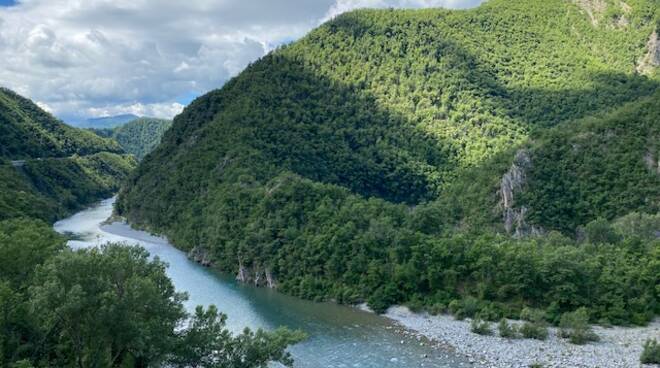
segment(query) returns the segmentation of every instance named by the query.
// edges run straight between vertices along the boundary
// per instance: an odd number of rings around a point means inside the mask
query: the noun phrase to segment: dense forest
[[[304,337],[300,333],[282,329],[271,333],[246,330],[235,337],[225,329],[226,318],[212,306],[206,309],[198,307],[193,315],[186,312],[183,303],[187,298],[186,294],[177,292],[165,272],[166,265],[158,260],[150,260],[147,252],[142,248],[116,244],[109,244],[96,248],[73,251],[65,246],[65,239],[56,233],[46,223],[30,219],[0,220],[0,331],[0,364],[4,367],[20,368],[39,367],[142,367],[157,366],[180,367],[266,367],[269,361],[276,360],[288,365],[292,363],[290,355],[283,349]]]
[[[561,315],[586,306],[591,320],[617,324],[644,324],[659,312],[660,242],[652,229],[659,229],[660,187],[659,156],[660,77],[649,37],[656,37],[660,19],[656,1],[606,1],[604,7],[594,7],[594,2],[491,0],[473,10],[358,10],[338,16],[300,40],[269,53],[219,89],[193,101],[166,132],[161,145],[141,163],[120,194],[116,210],[134,224],[168,236],[180,248],[207,252],[221,270],[241,274],[245,281],[271,280],[269,285],[305,298],[352,303],[366,301],[379,312],[398,302],[434,310],[470,311],[494,320],[504,316],[517,317],[525,306],[544,309],[550,321],[558,322]]]
[[[22,159],[52,157],[68,157],[74,155],[86,155],[104,151],[114,153],[122,153],[121,147],[114,141],[101,138],[88,131],[73,128],[59,121],[31,101],[7,89],[0,87],[0,135],[1,142],[0,149],[0,157],[16,160]]]
[[[6,89],[0,89],[0,179],[0,220],[24,216],[40,219],[51,222],[99,200],[113,195],[131,170],[136,166],[135,160],[124,152],[114,140],[102,138],[88,131],[70,127],[43,110],[30,100],[22,97]]]
[[[111,129],[92,129],[93,132],[102,137],[112,138],[118,142],[119,144],[127,153],[132,154],[140,161],[159,144],[163,135],[172,124],[170,120],[150,118],[139,118]]]
[[[48,367],[138,367],[157,366],[180,367],[265,367],[273,359],[289,366],[293,360],[285,350],[287,346],[304,338],[303,333],[282,329],[271,332],[246,330],[234,336],[225,328],[226,317],[213,306],[206,308],[198,307],[194,313],[187,313],[183,305],[188,296],[175,290],[165,271],[167,266],[158,260],[152,260],[144,249],[123,244],[108,244],[98,248],[73,251],[65,245],[67,239],[55,232],[49,224],[85,206],[114,194],[136,164],[133,156],[124,154],[114,141],[101,138],[88,131],[66,126],[28,100],[4,89],[0,93],[0,129],[9,134],[0,135],[1,147],[5,149],[0,156],[0,366],[12,368]]]

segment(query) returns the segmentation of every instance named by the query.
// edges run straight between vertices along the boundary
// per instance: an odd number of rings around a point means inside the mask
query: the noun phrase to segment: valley
[[[0,368],[124,368],[133,367],[216,368],[316,367],[645,368],[660,364],[660,4],[657,0],[425,0],[277,2],[228,1],[220,2],[52,2],[18,0],[0,3],[0,78]]]

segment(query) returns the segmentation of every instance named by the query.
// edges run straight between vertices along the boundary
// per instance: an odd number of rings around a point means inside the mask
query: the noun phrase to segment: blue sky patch
[[[17,0],[0,0],[0,6],[8,7],[13,6],[17,4]]]

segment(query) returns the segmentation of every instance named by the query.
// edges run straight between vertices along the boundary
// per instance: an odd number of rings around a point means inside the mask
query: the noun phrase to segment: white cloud
[[[17,6],[0,7],[0,84],[38,101],[59,117],[72,120],[95,116],[129,113],[169,118],[178,113],[188,98],[219,87],[228,79],[280,43],[298,38],[323,21],[344,11],[365,7],[463,7],[477,5],[480,0],[187,0],[21,0]]]

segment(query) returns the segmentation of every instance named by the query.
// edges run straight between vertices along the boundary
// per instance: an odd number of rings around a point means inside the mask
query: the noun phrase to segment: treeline
[[[75,156],[67,158],[55,158],[26,160],[22,166],[14,167],[7,162],[0,165],[0,220],[21,217],[37,218],[49,222],[53,222],[102,199],[108,198],[114,195],[136,165],[135,160],[130,156],[104,152],[86,156]]]

